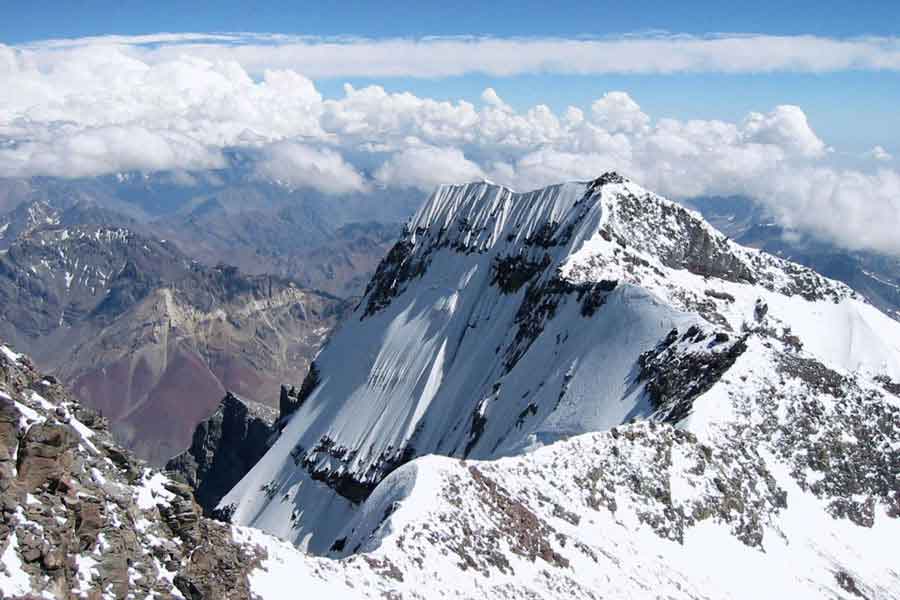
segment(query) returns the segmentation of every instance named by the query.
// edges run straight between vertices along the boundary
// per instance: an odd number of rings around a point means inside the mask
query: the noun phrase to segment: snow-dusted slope
[[[900,598],[900,580],[892,547],[900,529],[900,504],[896,485],[900,451],[900,405],[897,384],[859,374],[842,376],[796,351],[792,342],[756,333],[722,378],[694,399],[693,423],[684,428],[651,420],[578,436],[519,456],[485,462],[430,456],[417,459],[388,475],[345,525],[332,561],[303,556],[253,530],[238,528],[236,539],[259,540],[270,556],[250,575],[251,587],[268,599],[291,598],[291,582],[313,586],[322,597],[345,598],[650,598],[707,599],[738,598]],[[690,337],[666,345],[682,355],[705,354]],[[777,365],[780,389],[772,390],[768,368]]]
[[[900,326],[858,298],[848,288],[791,263],[733,244],[694,214],[612,173],[591,182],[569,183],[522,195],[489,183],[440,187],[411,221],[403,238],[383,261],[354,314],[321,352],[301,394],[301,403],[268,453],[219,505],[234,523],[262,528],[315,553],[343,552],[362,514],[372,510],[369,497],[385,477],[410,459],[430,453],[478,460],[517,455],[580,434],[607,430],[626,421],[648,418],[677,424],[701,435],[718,435],[735,422],[737,409],[723,400],[731,390],[746,390],[740,381],[729,389],[719,384],[743,361],[761,381],[748,391],[748,406],[774,395],[789,375],[822,368],[838,377],[857,376],[890,398],[878,406],[895,406],[900,367]]]
[[[111,441],[104,420],[68,397],[63,386],[33,370],[28,358],[0,344],[0,593],[3,597],[292,599],[299,592],[325,599],[380,598],[742,598],[900,598],[893,546],[900,529],[896,481],[900,416],[894,382],[858,375],[840,376],[797,354],[790,341],[753,335],[726,375],[695,400],[695,416],[709,426],[698,435],[653,420],[577,436],[520,456],[490,461],[466,461],[434,456],[419,458],[390,473],[346,523],[332,558],[311,556],[256,529],[225,525],[202,518],[186,486],[143,466]],[[659,384],[661,372],[653,368],[661,352],[706,354],[696,333],[672,340],[642,361]],[[780,392],[760,394],[768,383],[759,361],[782,362]]]

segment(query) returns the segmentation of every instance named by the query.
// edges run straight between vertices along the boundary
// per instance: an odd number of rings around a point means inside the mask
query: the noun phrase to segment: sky
[[[652,189],[673,196],[747,194],[765,205],[782,223],[849,247],[900,253],[894,233],[900,223],[900,43],[900,3],[830,1],[710,3],[686,2],[320,2],[120,2],[5,2],[0,28],[0,177],[89,176],[124,170],[199,170],[222,167],[224,148],[247,148],[257,155],[259,175],[333,194],[370,189],[373,185],[416,187],[426,191],[442,181],[486,177],[522,189],[571,178],[587,178],[608,167],[620,170]]]
[[[772,0],[713,2],[650,0],[580,2],[561,0],[552,3],[523,0],[432,2],[409,0],[380,3],[355,0],[310,2],[275,0],[250,3],[238,0],[211,0],[138,2],[134,0],[69,0],[65,2],[4,2],[5,18],[0,26],[0,36],[9,44],[52,38],[72,38],[116,33],[129,35],[177,31],[253,31],[330,36],[347,34],[369,37],[416,37],[438,35],[547,36],[606,35],[640,31],[663,30],[695,34],[715,32],[768,33],[782,35],[806,34],[839,37],[866,35],[895,36],[900,8],[892,1],[796,0],[789,3]]]

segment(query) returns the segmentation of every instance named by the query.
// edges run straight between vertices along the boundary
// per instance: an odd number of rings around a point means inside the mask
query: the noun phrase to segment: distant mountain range
[[[35,178],[28,180],[0,180],[0,250],[26,231],[53,223],[64,225],[99,224],[124,227],[150,238],[170,240],[191,258],[212,265],[222,262],[236,266],[248,274],[271,274],[291,278],[302,285],[346,297],[360,292],[372,270],[419,201],[418,193],[376,190],[369,194],[330,196],[308,190],[287,188],[276,183],[256,179],[251,173],[237,168],[188,176],[165,173],[150,175],[135,173],[84,179]]]
[[[48,178],[0,181],[0,334],[70,383],[77,396],[109,417],[116,437],[140,456],[160,464],[188,446],[194,425],[211,412],[227,389],[269,406],[277,403],[280,384],[299,385],[314,354],[346,308],[344,299],[359,294],[408,215],[411,200],[401,194],[331,197],[256,179],[239,168],[193,176],[163,173],[148,176],[135,173],[75,180]]]
[[[245,275],[229,266],[207,267],[182,254],[173,243],[144,237],[128,229],[93,225],[48,224],[17,239],[0,256],[0,334],[69,383],[77,396],[109,418],[117,438],[144,458],[160,463],[186,447],[195,424],[210,412],[227,389],[268,404],[276,403],[280,384],[301,381],[314,354],[343,311],[344,302],[334,296],[306,289],[293,281],[272,275]]]

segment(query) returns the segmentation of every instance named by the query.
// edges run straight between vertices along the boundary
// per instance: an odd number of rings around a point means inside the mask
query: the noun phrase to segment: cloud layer
[[[476,72],[500,77],[541,72],[568,74],[662,74],[690,72],[753,73],[784,71],[817,73],[852,69],[875,70],[900,70],[900,37],[831,38],[812,36],[732,35],[698,37],[685,35],[626,36],[594,39],[456,37],[452,38],[394,39],[324,38],[261,34],[209,34],[187,33],[137,36],[112,36],[70,40],[55,40],[28,45],[28,49],[42,55],[101,45],[127,45],[146,62],[163,62],[188,54],[214,60],[233,60],[255,74],[271,68],[301,69],[309,77],[444,77]]]
[[[625,92],[611,90],[586,107],[570,107],[558,114],[545,105],[515,111],[492,88],[484,91],[480,104],[440,101],[372,86],[360,89],[346,85],[342,98],[324,99],[308,75],[344,73],[357,58],[364,62],[352,68],[387,74],[406,73],[436,75],[466,71],[467,52],[483,51],[483,71],[505,74],[531,70],[602,69],[610,57],[582,57],[583,44],[655,49],[643,58],[632,56],[629,68],[665,71],[701,68],[727,71],[750,69],[900,68],[896,40],[829,41],[816,38],[791,38],[791,45],[767,37],[765,45],[782,48],[790,60],[774,61],[755,51],[742,56],[760,37],[699,39],[689,38],[554,41],[504,40],[342,41],[209,38],[198,34],[170,34],[157,37],[46,42],[26,48],[0,47],[0,177],[58,176],[79,177],[129,170],[201,170],[225,166],[224,149],[245,147],[258,157],[256,174],[294,187],[308,187],[330,194],[365,191],[375,185],[430,190],[436,183],[485,177],[524,190],[567,179],[588,179],[608,169],[619,170],[653,190],[676,197],[746,194],[765,204],[783,223],[851,247],[900,253],[900,178],[887,152],[878,147],[869,154],[867,171],[839,169],[832,162],[833,151],[815,132],[800,107],[784,105],[749,114],[740,121],[653,119]],[[544,62],[531,64],[528,57],[535,48],[547,50]],[[574,63],[556,64],[571,43]],[[416,53],[426,52],[424,66],[414,66]]]

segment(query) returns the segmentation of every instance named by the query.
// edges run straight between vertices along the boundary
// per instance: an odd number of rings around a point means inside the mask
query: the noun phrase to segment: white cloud
[[[502,109],[506,111],[511,111],[511,108],[502,100],[494,89],[488,86],[481,95],[482,101],[491,106]]]
[[[886,150],[880,145],[875,145],[867,154],[867,156],[877,161],[887,162],[892,160],[893,156]]]
[[[256,166],[258,175],[292,187],[309,187],[327,194],[336,194],[365,191],[366,187],[365,181],[355,168],[346,162],[338,152],[325,148],[314,148],[301,144],[286,141],[276,143],[266,147],[262,151],[263,157]]]
[[[395,39],[323,38],[258,34],[201,34],[191,33],[128,37],[116,36],[42,42],[25,46],[26,51],[42,55],[96,45],[127,46],[147,62],[164,62],[188,53],[212,60],[235,61],[252,73],[261,73],[270,68],[301,69],[308,77],[444,77],[476,72],[499,76],[546,72],[570,74],[721,72],[726,73],[755,73],[781,71],[817,73],[844,70],[900,70],[900,37],[831,38],[812,36],[728,35],[699,37],[685,35],[627,36],[593,39],[457,37],[451,38]]]
[[[437,184],[465,182],[483,178],[484,175],[480,167],[465,157],[462,151],[456,148],[440,148],[432,146],[420,146],[409,148],[395,154],[375,171],[375,179],[384,185],[404,187],[416,187],[427,192],[432,190]]]
[[[809,157],[819,157],[826,151],[825,145],[812,130],[808,123],[806,116],[800,107],[789,105],[782,105],[777,107],[769,114],[751,113],[744,123],[744,134],[749,141],[775,145],[795,152],[802,156]]]
[[[631,132],[640,131],[647,127],[650,121],[650,117],[642,112],[639,105],[625,92],[609,92],[592,104],[591,108],[593,119],[598,125],[611,132]]]
[[[21,48],[0,47],[0,177],[43,175],[75,177],[129,170],[198,171],[222,166],[224,148],[248,148],[260,157],[256,174],[294,186],[306,186],[334,194],[366,189],[365,171],[383,185],[429,189],[436,184],[488,177],[524,190],[567,179],[588,179],[607,169],[618,170],[653,190],[676,197],[746,193],[770,207],[784,223],[848,246],[900,253],[897,170],[865,172],[836,168],[835,157],[798,106],[782,106],[749,115],[740,121],[652,119],[626,92],[610,91],[585,108],[569,107],[559,114],[542,104],[517,112],[489,87],[479,103],[436,100],[407,93],[389,93],[379,86],[346,87],[342,97],[324,100],[309,76],[324,72],[329,49],[337,48],[335,73],[352,56],[373,45],[379,51],[363,61],[399,73],[465,69],[466,52],[482,51],[489,72],[504,55],[510,74],[528,66],[528,54],[544,46],[549,52],[537,70],[576,69],[587,62],[612,59],[577,53],[593,44],[642,49],[647,45],[674,51],[673,56],[622,56],[628,68],[645,69],[650,62],[678,60],[678,48],[685,43],[703,58],[684,58],[681,68],[740,69],[739,63],[725,63],[730,53],[761,68],[806,68],[798,58],[778,66],[755,54],[741,58],[738,53],[761,43],[759,38],[677,38],[574,41],[506,40],[345,41],[339,42],[225,35],[212,38],[197,34],[168,34],[159,38],[58,41]],[[889,66],[897,44],[890,40],[829,41],[816,38],[782,38],[779,47],[806,48],[804,56],[816,63]],[[295,45],[304,47],[304,72],[296,71]],[[432,64],[404,66],[416,53],[434,60]],[[709,44],[724,51],[716,62],[704,53]],[[572,65],[555,62],[572,45]],[[887,153],[881,149],[870,157],[883,161]],[[854,48],[853,61],[846,61],[847,48]]]
[[[775,176],[757,181],[750,189],[758,197],[763,198],[785,225],[809,232],[851,249],[871,249],[900,254],[900,244],[895,233],[900,227],[900,173],[883,169],[872,175],[853,171],[811,167],[803,169],[784,169]]]
[[[0,148],[0,177],[28,177],[38,175],[66,177],[79,177],[99,175],[118,171],[139,170],[154,171],[175,169],[188,170],[202,170],[222,167],[225,163],[220,151],[176,131],[160,130],[131,125],[109,125],[79,130],[71,127],[50,127],[35,138],[18,142],[7,148]]]

